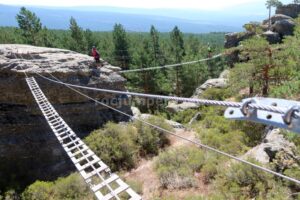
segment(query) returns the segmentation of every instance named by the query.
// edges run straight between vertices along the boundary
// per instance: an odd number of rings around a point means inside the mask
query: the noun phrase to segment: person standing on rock
[[[93,46],[92,49],[92,55],[94,58],[96,63],[100,63],[100,55],[95,46]]]

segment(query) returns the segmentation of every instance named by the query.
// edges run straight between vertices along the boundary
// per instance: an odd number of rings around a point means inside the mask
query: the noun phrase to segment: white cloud
[[[183,9],[190,8],[188,9],[211,10],[219,10],[228,8],[234,6],[250,3],[265,3],[261,0],[89,0],[85,1],[81,0],[0,0],[0,4],[19,5],[28,5],[51,6],[64,6],[68,7],[75,6],[109,6],[120,7],[143,8],[168,8]]]

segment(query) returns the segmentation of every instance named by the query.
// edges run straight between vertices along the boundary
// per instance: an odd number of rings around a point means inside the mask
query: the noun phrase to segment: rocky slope
[[[102,68],[97,69],[92,58],[88,56],[66,50],[36,47],[25,45],[0,45],[0,161],[0,188],[11,183],[16,180],[22,180],[28,182],[38,179],[53,179],[66,173],[73,168],[65,154],[48,126],[32,96],[25,81],[23,70],[25,70],[29,76],[33,76],[37,77],[36,72],[48,75],[47,72],[52,74],[65,82],[95,87],[119,90],[124,90],[126,80],[116,72],[121,69],[105,64]],[[84,137],[92,130],[97,128],[108,121],[119,121],[127,119],[108,109],[100,106],[97,106],[92,102],[76,94],[72,91],[60,85],[54,84],[40,78],[36,79],[45,94],[53,105],[69,125],[80,137]],[[88,92],[88,94],[98,99],[112,100],[115,96],[108,94]],[[121,103],[119,108],[127,113],[131,113],[130,107]]]
[[[219,78],[211,79],[209,79],[204,83],[197,88],[196,89],[192,97],[190,98],[201,98],[201,94],[206,90],[210,88],[226,88],[227,86],[227,82],[229,77],[229,72],[228,70],[224,70],[220,75]],[[200,105],[199,104],[186,102],[181,103],[173,102],[169,102],[167,107],[166,107],[169,112],[175,113],[186,110],[191,109],[195,109],[200,107]]]
[[[247,30],[246,32],[236,33],[230,33],[226,35],[225,40],[225,48],[229,48],[238,46],[240,42],[249,38],[255,35],[255,31],[259,28],[263,31],[262,36],[266,37],[266,38],[271,44],[280,43],[285,36],[292,35],[295,25],[294,19],[297,18],[300,13],[300,4],[289,4],[281,6],[276,9],[276,14],[271,17],[271,25],[269,29],[269,18],[260,23],[250,23],[245,25],[246,28],[248,26],[257,27],[252,30]]]

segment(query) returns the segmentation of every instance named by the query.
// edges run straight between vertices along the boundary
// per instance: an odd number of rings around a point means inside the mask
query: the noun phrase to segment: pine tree
[[[26,43],[35,45],[36,43],[36,38],[38,34],[41,30],[42,29],[42,25],[39,18],[36,15],[36,14],[28,10],[24,7],[23,6],[20,10],[19,14],[17,14],[16,18],[20,29],[21,29],[22,36],[23,36]]]
[[[155,66],[160,65],[164,65],[166,61],[162,51],[161,50],[159,38],[159,33],[153,25],[152,24],[150,31],[151,44],[152,48],[152,52],[154,63]]]
[[[51,47],[56,47],[55,35],[45,27],[43,27],[43,28],[38,34],[36,38],[36,42],[35,40],[36,45],[40,46]]]
[[[115,24],[113,32],[114,51],[114,55],[116,62],[117,60],[118,65],[124,69],[128,69],[131,60],[130,57],[129,49],[129,45],[126,32],[122,25],[120,24]]]
[[[84,36],[86,40],[86,46],[87,54],[90,54],[91,53],[91,49],[93,46],[97,46],[96,43],[96,41],[92,31],[90,29],[86,29],[84,32]]]
[[[70,22],[71,39],[70,42],[69,47],[71,50],[83,53],[86,51],[86,48],[85,43],[86,45],[84,34],[82,28],[78,26],[77,22],[76,21],[73,17],[71,17]]]
[[[177,26],[175,26],[170,35],[171,41],[171,53],[173,54],[176,63],[181,63],[185,54],[184,42],[182,33],[181,32]],[[181,89],[182,91],[181,85],[180,70],[180,66],[176,68],[176,95],[179,96],[181,95]]]
[[[272,47],[264,38],[253,38],[242,42],[242,55],[249,60],[247,63],[239,64],[233,69],[234,72],[231,80],[235,80],[235,85],[241,85],[246,86],[248,83],[249,91],[249,95],[252,96],[256,94],[259,94],[263,96],[268,96],[270,92],[270,88],[273,86],[277,86],[288,79],[290,72],[290,67],[283,64],[286,56],[277,50]]]
[[[271,17],[272,7],[277,7],[283,4],[278,0],[267,0],[266,2],[266,6],[269,10],[269,31],[271,28]]]

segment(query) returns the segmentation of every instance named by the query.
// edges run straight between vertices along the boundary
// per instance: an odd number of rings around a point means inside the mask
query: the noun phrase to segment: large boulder
[[[24,70],[30,76],[34,76],[46,96],[56,109],[57,111],[77,134],[81,138],[86,136],[93,130],[98,128],[108,121],[126,121],[128,118],[101,106],[95,106],[95,103],[75,93],[71,90],[63,86],[48,81],[38,77],[35,73],[37,72],[49,77],[50,73],[67,83],[118,90],[125,90],[125,79],[116,72],[119,68],[107,65],[97,69],[92,57],[67,50],[20,45],[0,45],[0,158],[0,191],[3,183],[8,183],[14,181],[31,182],[37,179],[44,180],[49,180],[68,173],[74,168],[67,156],[46,122],[33,97],[25,81]],[[104,102],[111,102],[119,96],[106,93],[92,92],[83,91],[86,93]],[[127,113],[132,114],[129,106],[120,103],[118,108]]]
[[[249,32],[243,32],[241,33],[230,33],[225,35],[225,48],[230,48],[238,46],[240,42],[249,38],[253,36],[254,34],[255,36],[255,33]]]
[[[285,20],[292,20],[293,18],[289,16],[281,14],[276,14],[272,16],[271,17],[271,25],[278,21]],[[268,25],[269,23],[269,19],[267,19],[263,21],[262,25]]]
[[[229,75],[229,71],[227,70],[226,70],[221,73],[219,78],[215,79],[211,79],[207,80],[204,84],[200,85],[195,91],[192,97],[193,98],[199,98],[204,91],[210,88],[223,88],[227,87],[227,79]],[[190,109],[195,109],[199,108],[200,105],[199,104],[186,102],[180,103],[179,104],[176,102],[169,102],[167,107],[165,108],[170,112],[175,113]]]
[[[223,88],[227,87],[227,79],[225,78],[219,78],[215,79],[210,79],[208,80],[203,84],[196,89],[193,95],[194,98],[198,98],[204,91],[210,88]]]
[[[139,108],[135,107],[131,107],[131,110],[133,114],[134,118],[139,118],[141,115],[141,110],[140,112]]]
[[[289,5],[284,5],[277,7],[276,12],[276,14],[281,14],[289,16],[293,18],[297,18],[300,13],[300,5],[298,4],[287,4]]]
[[[281,38],[279,34],[280,33],[269,31],[267,31],[262,34],[270,44],[276,44],[281,42]]]
[[[179,104],[176,102],[169,102],[167,107],[166,108],[169,112],[174,113],[180,112],[186,110],[191,109],[195,109],[199,108],[199,105],[195,103],[184,102]]]
[[[293,20],[289,19],[283,19],[285,20],[276,21],[273,26],[272,24],[272,29],[273,31],[278,33],[281,37],[289,35],[292,35],[294,30],[295,24],[295,22]]]
[[[248,151],[244,156],[246,158],[251,157],[264,164],[272,162],[276,163],[277,167],[283,169],[296,165],[299,160],[296,155],[296,148],[294,144],[286,140],[282,134],[280,134],[280,129],[272,129],[274,130],[269,130],[264,139],[262,143]]]

